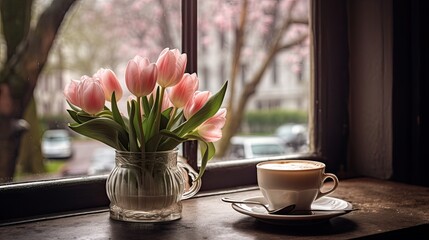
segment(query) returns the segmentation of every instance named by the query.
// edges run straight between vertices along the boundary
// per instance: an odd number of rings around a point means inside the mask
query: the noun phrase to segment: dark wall
[[[394,172],[393,179],[399,181],[414,184],[429,186],[429,161],[424,152],[429,150],[427,135],[429,90],[428,85],[429,65],[428,61],[429,55],[429,48],[428,33],[429,25],[425,24],[429,21],[429,6],[428,1],[420,0],[415,0],[411,1],[405,0],[393,0],[393,104],[392,108],[393,138],[393,166]]]

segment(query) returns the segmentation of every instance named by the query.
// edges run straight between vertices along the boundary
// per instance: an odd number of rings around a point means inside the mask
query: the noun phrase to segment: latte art
[[[259,166],[264,169],[281,170],[302,170],[319,168],[321,167],[320,165],[306,162],[279,162],[275,163],[269,163],[261,165]]]
[[[325,173],[325,164],[321,162],[308,160],[288,160],[275,160],[263,162],[257,164],[257,176],[258,186],[264,197],[268,202],[270,209],[278,209],[289,205],[294,204],[296,210],[309,210],[313,201],[333,192],[338,186],[338,179],[333,173]],[[333,180],[334,184],[328,191],[321,191],[321,187],[328,178]]]

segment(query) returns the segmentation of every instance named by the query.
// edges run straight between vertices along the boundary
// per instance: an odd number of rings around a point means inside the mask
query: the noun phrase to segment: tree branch
[[[301,24],[308,25],[309,23],[308,18],[306,17],[302,17],[300,18],[292,18],[290,21],[291,24]]]
[[[14,72],[22,78],[22,80],[27,81],[27,90],[24,92],[22,105],[27,106],[37,82],[38,77],[45,64],[46,64],[49,53],[61,24],[66,14],[76,1],[77,0],[63,0],[61,1],[52,1],[51,5],[44,11],[40,17],[35,29],[30,31],[26,45],[22,50],[22,54],[16,65],[13,66]]]
[[[302,35],[282,45],[277,47],[276,51],[280,51],[288,49],[303,42],[304,41],[308,38],[308,34],[302,34]]]
[[[244,116],[244,112],[249,99],[254,93],[264,74],[270,63],[278,51],[277,50],[286,31],[290,27],[291,21],[291,14],[297,2],[295,0],[290,6],[281,25],[281,28],[277,32],[272,41],[269,45],[266,57],[263,60],[250,81],[245,84],[238,100],[232,99],[232,93],[230,96],[228,107],[228,111],[226,123],[223,129],[223,136],[221,140],[218,144],[217,152],[219,156],[223,156],[228,148],[230,139],[238,130]],[[235,80],[238,66],[236,65],[232,65],[231,79]],[[231,82],[230,89],[230,93],[235,92],[234,87],[234,82]],[[238,64],[238,60],[236,63],[233,59],[233,64]],[[239,59],[239,56],[234,55]]]
[[[7,47],[7,59],[10,59],[17,49],[19,44],[26,38],[30,27],[32,0],[23,0],[19,1],[0,1],[1,19],[4,36]]]
[[[244,41],[245,29],[247,21],[248,7],[248,0],[244,0],[242,4],[240,17],[239,24],[237,28],[235,36],[236,36],[234,50],[232,58],[231,71],[229,89],[230,96],[228,102],[228,108],[230,112],[234,111],[234,101],[236,80],[241,56],[241,52],[244,45]]]

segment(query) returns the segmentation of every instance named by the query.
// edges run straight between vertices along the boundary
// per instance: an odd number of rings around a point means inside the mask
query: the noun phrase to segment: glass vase
[[[117,220],[136,222],[162,222],[175,220],[181,218],[182,208],[181,200],[188,198],[196,194],[201,186],[201,180],[194,181],[198,175],[187,163],[178,158],[178,150],[155,152],[142,153],[140,152],[130,152],[116,151],[115,161],[116,165],[108,177],[106,184],[107,194],[110,200],[110,218]],[[189,179],[194,182],[189,183]]]

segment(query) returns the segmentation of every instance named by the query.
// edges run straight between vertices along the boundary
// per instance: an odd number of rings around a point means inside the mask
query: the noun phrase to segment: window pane
[[[66,111],[68,107],[63,94],[63,87],[72,79],[78,79],[85,74],[91,76],[100,68],[110,68],[115,72],[123,88],[124,92],[122,99],[118,104],[121,112],[126,113],[126,100],[131,95],[125,86],[124,72],[127,62],[137,54],[148,57],[154,63],[160,53],[165,47],[181,49],[181,10],[180,1],[168,1],[146,0],[99,0],[97,1],[78,1],[73,8],[69,10],[49,54],[49,58],[38,79],[34,93],[35,103],[33,112],[25,117],[31,127],[24,136],[21,151],[13,181],[22,181],[94,174],[108,173],[114,164],[114,150],[103,143],[84,137],[68,130],[67,123],[72,122]],[[45,9],[50,6],[51,1],[41,0],[33,3],[32,10],[33,14],[32,27],[36,25],[38,18]],[[0,47],[2,71],[7,58],[6,53],[6,42],[2,33]],[[50,131],[58,128],[62,131]],[[1,146],[0,151],[6,151]],[[105,104],[110,107],[110,102]],[[7,181],[11,179],[2,179]]]
[[[222,0],[220,1],[198,1],[198,71],[201,84],[199,89],[209,89],[215,93],[227,79],[229,91],[224,103],[231,121],[227,123],[223,131],[223,138],[216,143],[218,156],[212,161],[218,161],[308,152],[308,122],[310,71],[309,12],[309,2],[305,0],[292,1],[288,0],[234,0]]]

